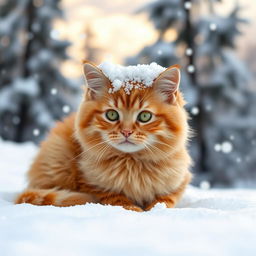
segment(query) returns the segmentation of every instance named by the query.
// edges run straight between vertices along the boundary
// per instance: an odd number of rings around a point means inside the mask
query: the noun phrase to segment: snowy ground
[[[36,148],[30,144],[19,146],[9,143],[0,142],[0,256],[36,256],[54,255],[69,256],[84,255],[88,256],[101,255],[121,256],[132,255],[144,256],[172,255],[187,256],[200,255],[204,256],[213,255],[252,256],[256,255],[256,190],[200,190],[192,187],[188,189],[184,197],[178,207],[174,209],[167,209],[162,205],[157,205],[152,211],[141,213],[127,211],[119,207],[104,206],[91,204],[65,208],[60,208],[49,206],[40,207],[29,205],[13,205],[12,200],[16,193],[25,187],[25,172],[36,152]]]

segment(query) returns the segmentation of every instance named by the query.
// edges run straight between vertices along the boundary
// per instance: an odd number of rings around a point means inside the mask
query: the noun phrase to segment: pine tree
[[[94,63],[99,63],[100,55],[102,51],[100,48],[96,47],[95,48],[95,44],[93,41],[95,36],[91,28],[90,29],[90,24],[86,26],[85,33],[84,47],[85,57],[84,59],[90,61]]]
[[[255,106],[256,94],[250,91],[248,85],[250,74],[247,67],[237,57],[234,52],[236,37],[241,34],[238,27],[242,23],[246,23],[246,20],[239,18],[240,7],[236,6],[230,14],[225,17],[220,16],[214,12],[214,6],[212,1],[209,1],[209,14],[207,18],[200,19],[197,25],[197,34],[203,38],[202,42],[197,48],[198,58],[197,68],[200,75],[198,81],[201,87],[202,97],[202,105],[201,109],[204,113],[204,139],[206,146],[206,177],[212,184],[233,185],[240,185],[241,180],[249,185],[253,185],[252,178],[256,178],[255,159],[256,153],[255,148],[252,144],[256,137],[256,120],[254,120],[256,105]]]
[[[245,65],[238,59],[234,53],[236,37],[240,34],[238,26],[247,21],[238,17],[240,7],[236,6],[232,12],[225,17],[220,16],[214,12],[214,6],[216,1],[208,0],[209,13],[203,17],[198,11],[203,1],[179,0],[158,0],[143,6],[138,12],[147,12],[150,19],[159,33],[159,38],[152,46],[148,46],[135,56],[127,59],[128,64],[156,62],[166,67],[178,63],[185,68],[182,75],[181,88],[188,103],[188,109],[193,118],[191,124],[197,134],[191,144],[191,151],[195,164],[194,171],[198,173],[194,181],[195,185],[206,179],[213,185],[237,185],[241,181],[249,183],[251,178],[256,176],[256,162],[255,158],[256,154],[255,146],[256,142],[256,122],[254,117],[256,110],[256,97],[247,86],[250,75]],[[175,31],[177,35],[175,39],[171,41],[164,35],[171,30]]]
[[[62,16],[62,12],[59,6],[60,1],[44,0],[9,0],[1,3],[0,14],[0,70],[1,74],[0,79],[0,135],[3,139],[12,140],[17,142],[32,141],[38,142],[44,137],[49,128],[53,125],[54,121],[60,119],[72,109],[69,103],[71,95],[75,95],[77,89],[75,84],[63,76],[60,71],[60,62],[67,59],[66,49],[70,44],[66,41],[61,41],[57,39],[57,31],[53,29],[52,24],[53,20]]]

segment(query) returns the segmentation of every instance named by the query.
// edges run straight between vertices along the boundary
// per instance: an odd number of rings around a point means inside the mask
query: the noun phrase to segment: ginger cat
[[[27,203],[38,205],[70,206],[89,203],[99,203],[105,205],[121,206],[129,210],[141,211],[150,210],[157,202],[165,203],[168,208],[174,207],[192,178],[189,169],[191,160],[186,148],[188,133],[187,114],[184,108],[185,103],[179,90],[180,72],[177,66],[170,67],[162,72],[153,82],[152,86],[133,89],[128,95],[122,87],[117,92],[109,93],[113,85],[99,67],[85,61],[84,70],[87,86],[83,100],[77,113],[71,115],[62,122],[57,123],[56,127],[52,129],[47,139],[42,143],[41,148],[28,173],[29,181],[28,188],[16,198],[16,203]]]

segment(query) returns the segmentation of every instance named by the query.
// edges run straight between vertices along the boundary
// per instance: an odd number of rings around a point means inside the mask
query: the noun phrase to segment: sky
[[[60,37],[70,40],[72,45],[67,51],[72,58],[63,65],[63,70],[67,76],[76,77],[81,73],[81,64],[82,60],[88,58],[85,48],[86,42],[89,40],[91,47],[90,53],[98,52],[94,62],[99,65],[102,61],[107,60],[122,64],[126,56],[133,56],[138,52],[146,45],[152,44],[157,38],[157,34],[152,25],[147,19],[145,14],[136,15],[135,12],[139,7],[150,1],[144,0],[62,0],[62,6],[65,12],[65,21],[56,21],[56,27]],[[249,49],[256,47],[256,39],[253,35],[255,34],[255,27],[256,0],[239,0],[239,4],[244,7],[241,13],[242,16],[248,18],[250,21],[249,25],[246,25],[240,28],[244,34],[237,40],[238,49],[238,53],[242,59],[250,59],[250,54]],[[225,15],[234,5],[235,1],[231,1],[223,0],[222,3],[217,5],[216,12]]]

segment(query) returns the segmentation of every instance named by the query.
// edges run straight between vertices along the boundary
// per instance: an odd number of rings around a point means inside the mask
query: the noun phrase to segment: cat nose
[[[132,130],[124,129],[120,131],[122,132],[121,133],[127,138],[134,132]]]

